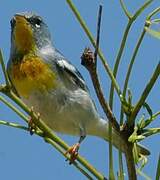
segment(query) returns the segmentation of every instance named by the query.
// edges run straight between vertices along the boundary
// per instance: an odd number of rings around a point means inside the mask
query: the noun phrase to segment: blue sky
[[[65,179],[69,178],[83,180],[84,176],[73,167],[68,165],[60,154],[54,149],[40,138],[35,135],[31,136],[26,132],[8,127],[0,126],[0,179],[10,180],[11,179],[20,180],[37,179],[41,180],[60,179]],[[32,11],[36,12],[44,18],[48,25],[51,32],[52,38],[55,45],[80,71],[84,77],[91,92],[92,97],[96,103],[101,116],[104,116],[103,112],[98,104],[90,78],[86,70],[80,65],[80,56],[86,46],[91,46],[89,41],[65,1],[56,0],[52,1],[47,0],[43,1],[21,0],[16,0],[12,1],[6,0],[1,3],[0,20],[1,24],[0,33],[0,48],[2,48],[5,60],[5,63],[7,63],[10,47],[10,19],[15,13],[25,11]],[[86,0],[84,1],[74,0],[75,3],[93,34],[96,35],[96,17],[99,3],[103,5],[102,29],[100,45],[107,59],[110,66],[112,67],[121,41],[122,34],[124,30],[127,20],[122,11],[118,0],[111,1],[93,0]],[[160,57],[159,51],[160,41],[147,34],[139,51],[129,86],[133,94],[133,102],[136,102],[153,71]],[[102,173],[108,174],[108,144],[99,138],[93,137],[87,137],[81,146],[80,153]],[[123,80],[125,76],[127,66],[132,54],[135,44],[144,24],[144,20],[147,14],[160,5],[159,0],[155,0],[153,4],[148,8],[133,26],[130,33],[126,48],[122,56],[123,60],[120,66],[120,70],[118,74],[118,80],[121,87],[123,87]],[[159,135],[148,139],[143,142],[151,151],[151,155],[149,158],[149,163],[144,170],[150,177],[154,178],[155,174],[155,166],[159,152]],[[160,81],[158,80],[147,101],[156,113],[160,109],[158,100],[160,96]],[[0,102],[0,119],[24,124],[22,120],[18,117],[9,109]],[[108,77],[105,73],[101,63],[97,63],[106,98],[109,96],[109,91],[110,81]],[[133,1],[125,0],[126,4],[131,13],[145,1]],[[78,138],[69,136],[60,135],[65,141],[71,145],[77,142]],[[119,118],[119,104],[117,96],[114,110],[115,115]],[[5,82],[0,69],[0,83]],[[153,123],[153,127],[159,127],[158,119]],[[114,156],[115,168],[117,168],[117,155]],[[143,179],[141,176],[139,179]]]

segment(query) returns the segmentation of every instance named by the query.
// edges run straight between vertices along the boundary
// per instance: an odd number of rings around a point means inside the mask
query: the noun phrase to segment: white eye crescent
[[[38,28],[40,28],[40,24],[36,24],[34,25]]]

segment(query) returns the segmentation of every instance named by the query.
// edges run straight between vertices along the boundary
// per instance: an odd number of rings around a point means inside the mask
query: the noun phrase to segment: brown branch
[[[95,90],[100,103],[107,117],[111,123],[113,128],[118,132],[120,131],[120,129],[119,125],[110,108],[104,97],[99,80],[98,75],[96,70],[97,68],[97,55],[99,47],[100,33],[101,22],[102,10],[102,5],[100,5],[99,8],[98,18],[97,27],[97,34],[95,50],[94,55],[93,52],[89,49],[91,48],[86,48],[84,51],[84,52],[81,57],[82,61],[81,62],[82,65],[86,67],[90,74],[93,84]]]
[[[90,74],[93,84],[95,90],[100,103],[108,119],[112,125],[113,128],[118,132],[120,132],[120,128],[118,123],[109,106],[107,102],[104,97],[99,80],[98,75],[96,69],[96,65],[93,52],[88,48],[87,47],[84,51],[84,52],[81,58],[82,59],[81,64],[86,67]]]
[[[133,144],[128,142],[127,145],[128,148],[125,153],[126,160],[128,172],[128,176],[129,180],[136,180],[137,178],[136,173],[135,164],[133,156],[133,150],[132,152],[133,146]]]

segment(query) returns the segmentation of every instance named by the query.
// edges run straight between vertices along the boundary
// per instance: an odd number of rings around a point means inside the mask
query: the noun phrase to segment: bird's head
[[[18,13],[14,15],[10,22],[11,24],[11,51],[15,51],[19,54],[24,54],[28,53],[32,51],[32,52],[36,51],[36,50],[48,45],[51,43],[51,39],[49,31],[47,26],[41,17],[33,13],[27,12],[23,12],[25,13]]]

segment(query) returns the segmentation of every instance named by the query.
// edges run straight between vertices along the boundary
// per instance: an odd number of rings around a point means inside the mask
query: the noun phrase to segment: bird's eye
[[[36,17],[32,18],[34,17],[28,19],[28,21],[33,25],[38,28],[41,26],[42,20],[38,17]]]
[[[35,25],[37,28],[40,27],[42,21],[40,21],[42,20],[38,18],[34,20]]]

